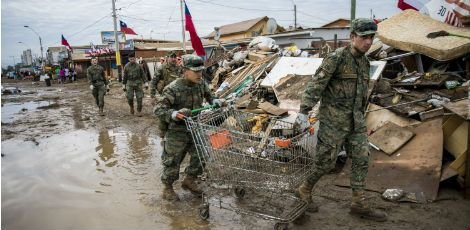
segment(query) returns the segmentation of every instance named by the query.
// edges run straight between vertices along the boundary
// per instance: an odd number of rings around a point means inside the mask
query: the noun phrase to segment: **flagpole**
[[[180,0],[181,17],[182,31],[183,45],[182,43],[183,53],[186,54],[186,47],[185,32],[184,17],[184,13],[183,6],[184,0]]]
[[[111,0],[112,2],[113,17],[114,27],[115,46],[116,63],[118,74],[118,81],[120,82],[122,81],[121,66],[121,58],[120,54],[118,37],[117,32],[117,23],[115,5],[115,0]]]

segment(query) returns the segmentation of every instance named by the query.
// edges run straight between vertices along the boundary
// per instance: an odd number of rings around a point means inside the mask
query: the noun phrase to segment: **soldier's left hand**
[[[110,89],[109,85],[106,85],[106,92],[109,92],[110,90]]]
[[[146,91],[147,89],[148,91],[148,83],[147,81],[144,85]]]
[[[125,84],[122,88],[123,91],[126,92],[126,87]]]

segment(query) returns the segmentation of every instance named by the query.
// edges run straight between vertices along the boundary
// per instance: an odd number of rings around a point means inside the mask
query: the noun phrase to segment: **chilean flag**
[[[186,2],[184,2],[185,4],[185,23],[186,21],[185,30],[189,32],[192,46],[194,50],[198,56],[205,56],[205,51],[203,47],[202,43],[199,36],[198,36],[194,25],[192,19],[191,15],[188,8],[186,4]]]
[[[120,31],[126,33],[124,34],[136,35],[138,34],[134,32],[133,29],[132,29],[128,27],[127,28],[127,24],[120,20]]]
[[[62,45],[66,46],[69,50],[73,51],[72,47],[71,47],[68,42],[64,37],[62,33],[61,40],[61,45]]]

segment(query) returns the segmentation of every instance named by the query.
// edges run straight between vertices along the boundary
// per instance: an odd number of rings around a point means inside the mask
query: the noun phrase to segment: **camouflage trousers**
[[[96,104],[99,108],[103,108],[104,106],[104,96],[106,93],[106,88],[104,84],[100,85],[94,85],[94,89],[93,87],[92,93],[95,99]]]
[[[189,164],[184,171],[188,175],[196,177],[198,175],[202,173],[202,167],[199,159],[190,133],[186,131],[172,130],[168,130],[165,135],[164,149],[162,155],[163,172],[161,177],[161,181],[166,184],[173,184],[173,182],[179,179],[180,166],[186,155],[188,153],[190,157]]]
[[[318,140],[316,148],[316,153],[314,162],[315,168],[312,174],[307,179],[308,182],[313,185],[325,174],[326,174],[334,168],[338,153],[342,146],[344,145],[348,155],[352,160],[350,184],[353,191],[359,191],[365,189],[365,179],[368,172],[369,152],[367,135],[365,126],[355,130],[349,130],[342,127],[336,127],[333,122],[321,122],[318,134]]]
[[[129,105],[133,107],[134,103],[134,95],[135,95],[137,102],[137,111],[142,111],[142,105],[144,94],[143,90],[142,85],[141,83],[135,83],[131,81],[129,81],[126,85],[126,95],[128,102]]]
[[[156,119],[157,127],[157,135],[161,138],[163,139],[167,130],[169,125],[166,121],[162,120],[161,119],[157,117]],[[159,106],[160,101],[161,103],[162,97],[159,95],[158,95],[154,98],[154,102],[155,106],[153,110],[155,114],[156,109],[157,111],[157,106]]]

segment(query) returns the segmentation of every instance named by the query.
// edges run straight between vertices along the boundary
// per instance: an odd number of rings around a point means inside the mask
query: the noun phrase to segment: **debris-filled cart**
[[[286,229],[288,224],[304,213],[308,204],[293,195],[293,191],[303,182],[313,169],[314,141],[314,133],[313,128],[302,128],[295,123],[286,122],[273,117],[263,116],[231,109],[224,110],[218,110],[200,115],[186,121],[187,126],[191,133],[195,143],[198,155],[204,167],[204,175],[209,185],[203,196],[203,203],[199,209],[199,216],[203,219],[209,218],[209,206],[213,205],[240,213],[276,221],[275,229]],[[228,194],[222,195],[221,190],[234,194],[235,198],[227,199]]]

